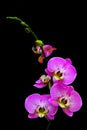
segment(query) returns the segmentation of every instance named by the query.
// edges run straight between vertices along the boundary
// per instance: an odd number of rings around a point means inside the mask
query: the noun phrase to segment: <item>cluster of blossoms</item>
[[[48,86],[49,88],[49,94],[43,94],[41,95],[37,93],[32,94],[28,96],[25,100],[25,108],[28,112],[28,118],[36,118],[41,117],[39,118],[45,117],[50,120],[54,120],[55,115],[58,111],[58,107],[61,107],[64,113],[68,116],[72,117],[74,112],[79,111],[82,105],[82,100],[80,95],[74,88],[71,84],[75,79],[77,75],[77,73],[76,69],[72,64],[72,62],[70,58],[67,58],[65,59],[61,57],[53,57],[47,61],[47,68],[45,68],[44,74],[40,76],[40,77],[35,83],[33,86],[40,89]],[[53,47],[50,45],[44,45],[42,41],[38,40],[36,40],[36,46],[32,48],[32,49],[34,53],[39,55],[38,62],[42,64],[45,58],[49,57],[53,52],[55,50],[57,50],[57,48]]]

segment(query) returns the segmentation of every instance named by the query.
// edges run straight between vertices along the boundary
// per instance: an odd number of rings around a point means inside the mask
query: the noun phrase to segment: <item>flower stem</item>
[[[15,17],[7,16],[6,19],[9,19],[19,21],[22,26],[24,26],[27,31],[27,33],[32,33],[32,34],[37,41],[38,39],[38,38],[34,32],[26,22],[25,22],[21,19],[17,17]]]
[[[46,129],[47,130],[49,130],[51,123],[51,121],[49,121],[47,126]]]
[[[7,16],[6,19],[9,19],[19,21],[20,23],[25,29],[27,33],[30,33],[34,36],[35,40],[38,40],[38,38],[36,34],[34,32],[26,22],[19,18],[14,16],[15,17],[9,16]],[[46,60],[47,61],[48,61],[43,49],[42,45],[41,47],[42,51],[44,56]],[[44,44],[43,43],[43,45],[44,45]]]
[[[50,89],[51,85],[51,80],[48,84],[48,88]]]

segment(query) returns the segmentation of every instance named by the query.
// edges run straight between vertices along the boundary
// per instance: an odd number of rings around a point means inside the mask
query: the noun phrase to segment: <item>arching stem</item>
[[[22,26],[24,26],[27,31],[27,33],[32,33],[32,34],[37,41],[38,39],[38,37],[37,36],[27,23],[25,22],[21,19],[17,17],[15,17],[7,16],[6,19],[9,19],[19,21]]]

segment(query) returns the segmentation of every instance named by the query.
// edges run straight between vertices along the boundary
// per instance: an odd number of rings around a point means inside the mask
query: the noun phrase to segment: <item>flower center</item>
[[[40,106],[39,111],[40,112],[44,112],[45,110],[45,108],[43,107],[41,108]]]
[[[67,98],[60,98],[59,97],[58,102],[60,106],[60,107],[64,108],[69,106],[69,103]]]
[[[63,77],[63,73],[60,72],[60,71],[56,71],[54,72],[54,76],[57,80],[61,80]]]
[[[32,51],[36,54],[42,54],[42,50],[40,46],[35,46],[37,47],[32,47]]]
[[[61,103],[66,104],[67,104],[67,99],[63,98],[61,99]]]
[[[51,78],[47,75],[48,76],[42,75],[40,78],[44,84],[49,82]]]
[[[39,117],[43,117],[47,114],[48,110],[47,111],[44,107],[40,107],[36,109],[36,113],[37,113]]]

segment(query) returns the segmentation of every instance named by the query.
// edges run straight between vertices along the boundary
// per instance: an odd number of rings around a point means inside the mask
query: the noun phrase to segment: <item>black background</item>
[[[46,62],[42,65],[37,62],[38,56],[34,55],[31,49],[34,44],[35,39],[31,34],[27,34],[22,26],[16,21],[6,20],[5,17],[8,16],[16,16],[22,19],[27,23],[28,23],[33,30],[37,35],[39,39],[43,40],[44,44],[49,44],[57,48],[57,51],[54,52],[50,58],[54,56],[59,56],[65,58],[69,57],[72,61],[73,65],[76,67],[78,75],[77,74],[76,80],[71,84],[74,86],[75,90],[79,92],[81,96],[83,101],[83,105],[80,111],[76,112],[73,117],[69,117],[63,113],[59,107],[59,110],[55,117],[55,120],[51,122],[50,130],[61,129],[65,129],[69,130],[70,129],[84,127],[86,126],[85,121],[86,121],[87,109],[86,83],[86,67],[85,69],[86,63],[86,56],[85,45],[86,41],[84,41],[85,33],[84,34],[85,25],[84,12],[82,12],[82,6],[77,4],[71,3],[67,3],[70,5],[65,6],[65,3],[43,3],[43,2],[38,4],[34,3],[30,3],[25,1],[20,2],[16,1],[9,4],[8,5],[8,1],[5,5],[3,2],[3,6],[0,17],[0,32],[1,66],[1,84],[2,82],[1,89],[1,97],[2,105],[3,115],[2,119],[4,123],[3,127],[5,126],[12,129],[14,128],[28,130],[30,129],[33,130],[39,129],[40,130],[44,129],[45,130],[48,123],[44,118],[32,119],[32,120],[27,118],[27,113],[24,107],[25,98],[29,95],[33,93],[49,93],[48,89],[44,88],[40,90],[33,87],[34,82],[39,78],[39,76],[43,74],[46,67]]]

